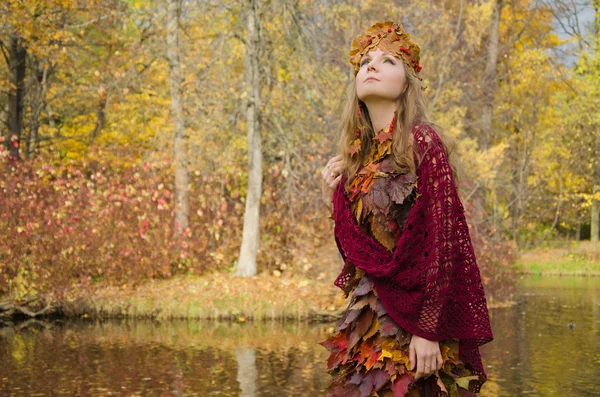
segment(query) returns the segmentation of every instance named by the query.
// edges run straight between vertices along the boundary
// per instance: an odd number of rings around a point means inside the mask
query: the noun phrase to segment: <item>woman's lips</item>
[[[372,80],[376,81],[380,81],[379,80],[373,77],[370,77],[366,79],[365,82]]]

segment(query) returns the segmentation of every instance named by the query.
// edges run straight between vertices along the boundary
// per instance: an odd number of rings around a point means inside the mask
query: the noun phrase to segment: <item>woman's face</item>
[[[378,47],[364,55],[361,61],[360,68],[355,78],[356,84],[357,96],[365,103],[384,100],[396,101],[404,90],[406,82],[405,70],[401,60],[390,53],[384,52]]]

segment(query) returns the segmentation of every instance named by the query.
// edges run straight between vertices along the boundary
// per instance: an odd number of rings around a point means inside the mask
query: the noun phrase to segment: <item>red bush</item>
[[[201,272],[212,265],[206,258],[210,237],[193,239],[191,230],[201,230],[211,214],[210,210],[204,211],[204,217],[190,216],[194,223],[184,232],[179,249],[174,248],[173,231],[173,196],[169,173],[158,165],[147,164],[143,167],[133,167],[126,170],[114,170],[103,164],[85,164],[57,167],[36,160],[11,164],[4,161],[0,164],[0,173],[4,176],[1,183],[0,208],[0,294],[11,292],[22,295],[48,289],[61,290],[74,284],[81,286],[93,281],[103,280],[113,283],[134,283],[150,277],[168,277],[178,271]]]

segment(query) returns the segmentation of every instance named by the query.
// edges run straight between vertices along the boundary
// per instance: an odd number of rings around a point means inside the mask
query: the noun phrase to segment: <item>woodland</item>
[[[353,74],[347,55],[353,38],[376,21],[398,20],[420,46],[424,92],[433,119],[455,143],[461,174],[459,188],[486,291],[499,299],[510,293],[518,252],[558,241],[590,241],[597,245],[600,205],[600,1],[484,0],[427,0],[403,1],[309,0],[180,1],[172,0],[6,0],[0,3],[0,295],[15,303],[48,293],[59,299],[97,287],[126,289],[156,280],[229,274],[270,276],[269,282],[300,276],[334,290],[332,275],[340,265],[334,254],[322,255],[333,243],[333,224],[321,199],[320,169],[335,155],[341,109]],[[592,19],[582,20],[575,2],[586,9]]]

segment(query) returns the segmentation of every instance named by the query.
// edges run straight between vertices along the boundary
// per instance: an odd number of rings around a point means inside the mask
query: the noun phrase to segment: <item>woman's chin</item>
[[[394,98],[390,97],[387,93],[381,92],[381,90],[370,90],[363,92],[361,96],[358,98],[366,104],[369,104],[369,102],[373,103],[385,101],[394,101]]]

